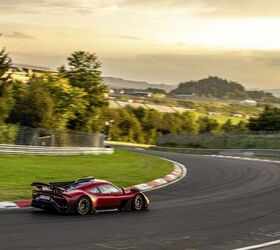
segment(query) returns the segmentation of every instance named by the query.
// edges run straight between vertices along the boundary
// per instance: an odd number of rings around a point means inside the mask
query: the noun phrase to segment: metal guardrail
[[[194,154],[207,155],[215,155],[232,156],[253,157],[263,157],[280,158],[280,149],[204,149],[184,148],[165,147],[153,146],[155,147],[150,147],[150,149],[161,151],[175,152],[180,153]]]
[[[0,144],[0,145],[0,154],[17,155],[90,155],[107,154],[111,154],[115,153],[113,148],[105,147],[59,147],[37,146],[18,145]]]

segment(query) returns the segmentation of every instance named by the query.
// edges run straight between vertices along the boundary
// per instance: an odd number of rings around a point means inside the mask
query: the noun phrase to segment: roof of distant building
[[[37,71],[53,72],[55,72],[57,71],[50,68],[41,66],[30,65],[24,64],[18,64],[16,63],[11,66],[14,68],[18,68],[29,69]]]

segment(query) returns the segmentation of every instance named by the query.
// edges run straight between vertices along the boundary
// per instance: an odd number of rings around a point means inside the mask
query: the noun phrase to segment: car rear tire
[[[77,202],[76,206],[76,210],[77,214],[81,215],[85,215],[89,213],[90,213],[92,207],[90,198],[86,196],[82,196],[82,198],[81,196]]]
[[[138,211],[142,210],[145,206],[145,201],[143,195],[139,194],[137,194],[134,198],[132,202],[132,210]]]

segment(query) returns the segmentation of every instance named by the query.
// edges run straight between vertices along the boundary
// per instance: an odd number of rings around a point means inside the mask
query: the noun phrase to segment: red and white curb
[[[31,201],[32,200],[21,200],[17,201],[8,201],[0,202],[0,209],[6,209],[19,208],[23,208],[30,207]]]
[[[173,171],[169,174],[163,177],[146,183],[139,184],[132,186],[124,188],[127,189],[132,188],[134,187],[139,189],[139,190],[144,192],[153,190],[164,187],[179,181],[186,176],[187,172],[187,170],[185,166],[177,162],[172,161],[168,159],[162,158],[163,159],[173,163],[174,167]],[[31,203],[31,200],[22,200],[18,201],[8,201],[0,202],[0,210],[2,209],[6,209],[25,208],[30,207]]]
[[[173,163],[174,167],[173,171],[169,174],[163,177],[146,183],[134,185],[133,187],[137,188],[141,191],[145,192],[157,189],[162,188],[179,181],[186,176],[187,172],[187,170],[185,166],[184,165],[174,161],[165,158],[161,158],[172,163]],[[127,187],[130,188],[132,187]]]

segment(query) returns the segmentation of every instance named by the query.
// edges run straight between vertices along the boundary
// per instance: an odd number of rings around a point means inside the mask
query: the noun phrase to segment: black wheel
[[[141,194],[137,194],[134,198],[132,202],[132,209],[136,211],[138,211],[142,210],[145,204],[144,205],[145,200],[144,202],[144,198]]]
[[[77,202],[76,206],[76,210],[79,215],[84,215],[88,214],[91,210],[91,201],[88,197],[84,196],[80,198],[79,199]]]

